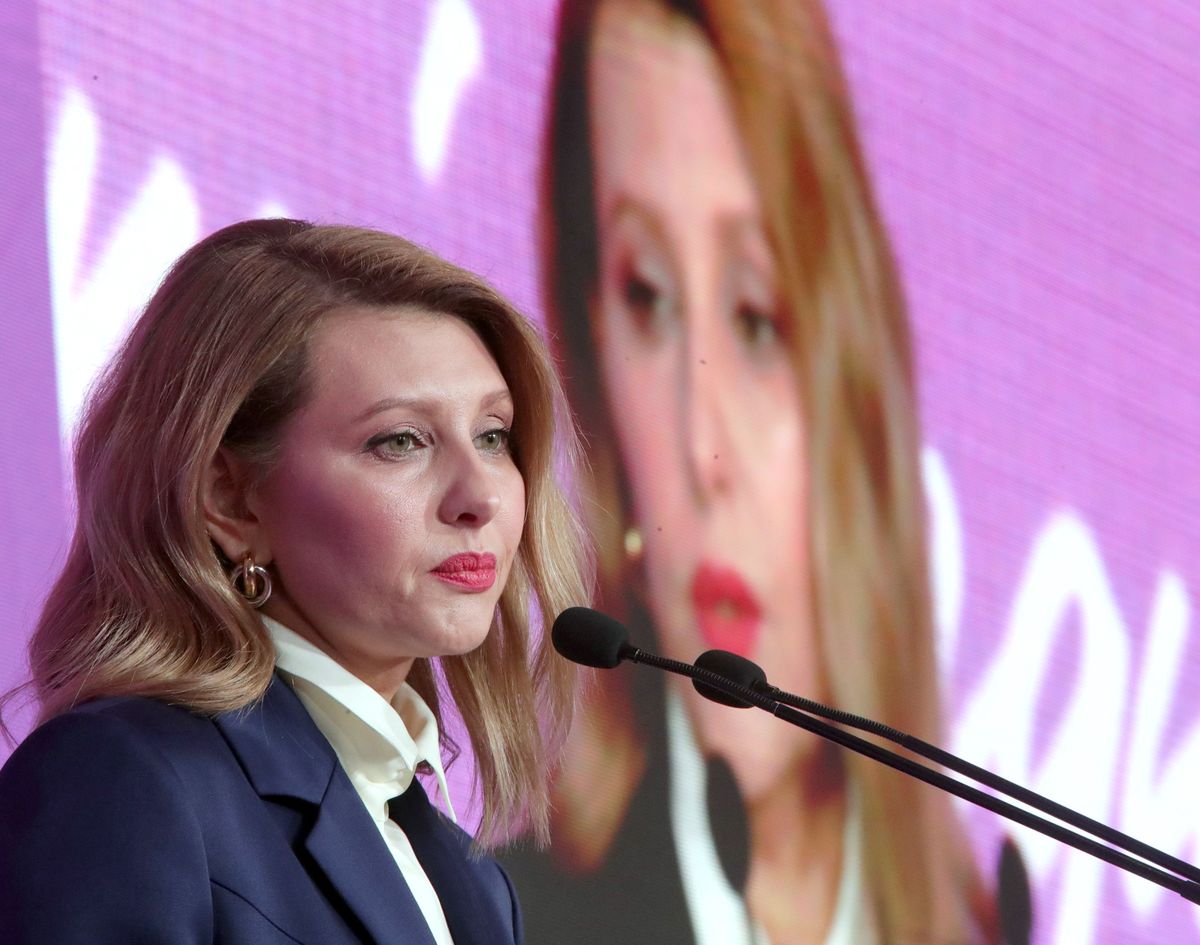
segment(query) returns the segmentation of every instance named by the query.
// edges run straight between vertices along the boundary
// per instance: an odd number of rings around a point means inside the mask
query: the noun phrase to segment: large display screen
[[[589,470],[571,484],[596,540],[601,604],[631,624],[640,645],[686,661],[715,646],[758,660],[775,684],[937,739],[970,760],[1193,863],[1200,858],[1200,639],[1190,612],[1200,576],[1200,11],[1187,0],[1009,0],[985,3],[782,0],[361,0],[357,3],[45,0],[5,4],[0,52],[4,68],[0,371],[0,687],[24,680],[24,646],[72,534],[71,436],[89,387],[174,259],[207,233],[241,218],[278,215],[376,227],[402,234],[485,276],[548,332],[588,445]],[[1200,941],[1200,907],[1096,860],[787,730],[778,721],[719,707],[636,668],[623,667],[588,688],[558,783],[552,848],[508,854],[532,941],[776,942],[946,942],[1000,928],[1020,937],[1024,883],[1031,889],[1032,942],[1072,945]],[[939,909],[916,916],[895,877],[921,871]],[[472,823],[470,756],[451,767],[457,809]],[[18,734],[30,715],[8,708]]]

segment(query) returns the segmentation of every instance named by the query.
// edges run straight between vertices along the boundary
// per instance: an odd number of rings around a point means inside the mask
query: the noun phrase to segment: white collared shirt
[[[451,818],[455,817],[440,756],[439,735],[436,720],[426,702],[405,682],[391,703],[314,645],[280,623],[264,616],[262,620],[275,646],[277,670],[290,683],[321,733],[326,737],[383,838],[429,926],[437,945],[454,945],[440,900],[402,828],[389,817],[388,802],[409,788],[419,764],[425,762],[433,769]]]
[[[666,694],[666,719],[671,827],[686,901],[697,945],[770,945],[762,925],[750,920],[743,897],[731,886],[724,873],[708,823],[705,764],[681,698],[669,685]],[[870,945],[879,941],[862,887],[862,818],[852,789],[847,810],[843,844],[842,869],[834,912],[824,945]]]

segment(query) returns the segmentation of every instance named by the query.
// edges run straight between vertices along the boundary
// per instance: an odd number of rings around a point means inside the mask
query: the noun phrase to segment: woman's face
[[[669,656],[689,662],[708,647],[731,650],[761,663],[774,685],[820,699],[822,690],[810,607],[806,509],[807,469],[805,422],[770,250],[754,185],[716,57],[696,27],[653,6],[636,2],[603,4],[598,13],[589,81],[600,267],[592,320],[613,424],[634,502],[633,521],[643,535],[648,598],[662,646]],[[688,707],[705,751],[726,756],[751,802],[810,754],[813,743],[765,714],[726,708],[704,700],[686,687]]]
[[[266,611],[310,640],[380,691],[398,688],[414,657],[460,654],[478,647],[488,632],[522,535],[525,505],[524,483],[507,445],[515,405],[496,362],[473,330],[458,318],[409,309],[383,311],[364,309],[334,313],[320,328],[310,346],[312,397],[285,425],[278,462],[249,502],[261,530],[254,551],[270,560],[275,589]]]

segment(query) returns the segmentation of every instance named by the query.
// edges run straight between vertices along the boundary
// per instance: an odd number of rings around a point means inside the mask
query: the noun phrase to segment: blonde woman
[[[73,545],[30,644],[33,684],[43,721],[0,772],[0,940],[13,945],[88,943],[495,943],[521,940],[518,907],[501,869],[428,800],[415,774],[424,771],[444,794],[443,757],[455,750],[443,727],[445,707],[461,715],[477,762],[484,800],[483,843],[504,834],[522,817],[545,829],[545,770],[569,714],[569,677],[530,633],[531,608],[545,620],[586,596],[578,531],[554,479],[559,387],[535,330],[482,280],[395,236],[359,229],[266,219],[235,224],[199,243],[177,262],[97,388],[82,424],[75,456],[79,514]]]
[[[591,450],[587,508],[598,543],[602,602],[642,633],[639,643],[686,662],[713,646],[759,661],[777,686],[872,716],[935,741],[939,730],[910,338],[900,287],[868,181],[834,41],[820,3],[803,0],[566,0],[559,25],[544,175],[544,266],[548,319],[565,365],[569,397]],[[991,913],[950,806],[940,794],[757,713],[740,712],[705,701],[687,686],[614,673],[599,684],[579,720],[557,788],[552,870],[535,856],[512,859],[540,941],[565,933],[575,942],[625,940],[800,943],[967,943],[990,937]],[[730,771],[741,801],[705,802],[720,771]],[[747,836],[722,853],[721,838],[744,807]]]

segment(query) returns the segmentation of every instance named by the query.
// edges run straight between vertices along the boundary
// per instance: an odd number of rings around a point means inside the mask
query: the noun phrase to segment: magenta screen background
[[[940,647],[952,749],[1193,862],[1200,860],[1200,643],[1190,605],[1200,585],[1200,223],[1200,10],[1190,2],[1023,0],[902,4],[828,0],[885,217],[896,247],[916,328]],[[224,3],[78,2],[6,3],[0,37],[6,92],[0,115],[3,304],[0,321],[0,685],[20,681],[25,637],[62,552],[72,514],[63,461],[75,409],[87,380],[171,259],[202,235],[235,219],[272,212],[373,225],[403,233],[482,273],[540,320],[533,234],[535,178],[555,8],[549,3],[443,0],[402,3],[255,3],[235,17]],[[1037,942],[1066,944],[1200,941],[1200,909],[1096,862],[1015,831],[1037,890]],[[1004,826],[964,809],[982,865],[990,870]]]

